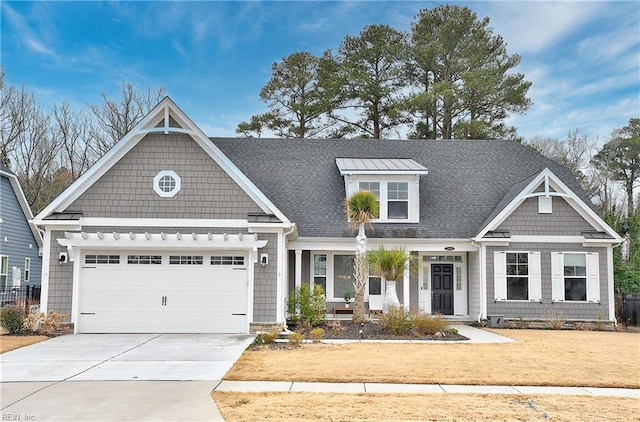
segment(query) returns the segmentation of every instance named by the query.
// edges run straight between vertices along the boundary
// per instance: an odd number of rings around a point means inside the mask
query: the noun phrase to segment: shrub
[[[395,335],[408,335],[412,327],[412,322],[410,316],[410,314],[400,307],[393,307],[386,313],[382,314],[379,318],[380,323],[384,326],[386,330]]]
[[[299,346],[304,340],[305,338],[303,334],[299,332],[293,332],[288,335],[288,339],[290,344],[295,346]]]
[[[565,313],[562,311],[551,310],[545,318],[545,326],[550,329],[559,330],[563,328],[566,321]]]
[[[258,335],[255,340],[255,344],[263,345],[266,344],[270,344],[274,343],[277,338],[278,338],[279,334],[277,331],[272,331],[270,332],[264,332]]]
[[[323,286],[314,283],[313,292],[308,283],[303,283],[301,287],[293,292],[289,298],[288,311],[292,316],[293,322],[302,327],[313,327],[317,326],[324,321],[326,314],[326,304]]]
[[[15,334],[21,331],[23,326],[23,322],[24,318],[22,310],[15,306],[7,306],[0,311],[0,323],[2,327],[11,334]]]
[[[315,328],[310,331],[309,335],[311,340],[315,343],[319,342],[323,339],[325,334],[325,330],[321,328]]]
[[[346,330],[346,329],[340,320],[332,320],[325,323],[325,326],[328,330],[337,332],[341,332]]]
[[[414,332],[419,335],[432,335],[437,333],[446,331],[448,323],[441,314],[429,315],[414,312],[409,315]]]

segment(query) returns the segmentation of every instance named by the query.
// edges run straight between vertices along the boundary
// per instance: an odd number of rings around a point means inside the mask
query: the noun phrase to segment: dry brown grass
[[[47,336],[20,336],[4,335],[0,335],[0,353],[4,353],[13,350],[33,344],[49,339]]]
[[[640,335],[631,333],[583,331],[517,330],[499,330],[494,332],[517,339],[515,343],[489,344],[434,343],[424,344],[373,343],[327,344],[307,344],[295,350],[258,350],[245,352],[224,378],[230,380],[403,383],[437,384],[575,386],[640,388],[640,361],[637,354],[640,349]]]
[[[640,408],[638,400],[629,398],[594,397],[586,396],[524,395],[450,394],[370,394],[286,393],[257,393],[213,392],[213,396],[226,421],[251,421],[258,420],[281,421],[310,421],[314,420],[335,421],[404,421],[447,420],[464,421],[511,420],[592,421],[596,420],[619,421],[640,421]]]

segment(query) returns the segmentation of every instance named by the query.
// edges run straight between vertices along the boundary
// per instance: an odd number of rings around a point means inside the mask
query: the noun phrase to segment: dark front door
[[[453,315],[453,264],[431,264],[432,292],[432,313],[438,312],[444,315]]]

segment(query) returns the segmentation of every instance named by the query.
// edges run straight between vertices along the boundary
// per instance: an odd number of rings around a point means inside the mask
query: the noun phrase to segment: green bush
[[[303,334],[299,332],[293,332],[288,335],[288,339],[290,344],[295,346],[299,346],[304,340],[305,338]]]
[[[410,314],[410,318],[413,330],[417,335],[433,335],[437,333],[446,331],[448,323],[440,313],[432,316],[415,312]]]
[[[258,335],[255,340],[255,343],[261,345],[274,343],[277,338],[278,338],[279,334],[277,331],[272,331],[270,332],[265,332]]]
[[[407,335],[411,332],[412,324],[410,314],[400,307],[395,307],[390,309],[387,313],[382,314],[379,318],[380,323],[384,326],[386,330],[395,335]]]
[[[24,317],[22,310],[15,306],[7,306],[0,311],[0,323],[3,328],[11,334],[15,334],[21,331],[23,327]]]
[[[314,342],[319,342],[323,339],[325,334],[325,330],[322,328],[314,328],[316,329],[312,329],[309,333],[310,339]]]
[[[288,310],[294,323],[302,327],[316,327],[324,321],[326,316],[326,304],[323,286],[314,283],[313,292],[308,283],[303,283],[300,288],[292,292],[289,298]]]

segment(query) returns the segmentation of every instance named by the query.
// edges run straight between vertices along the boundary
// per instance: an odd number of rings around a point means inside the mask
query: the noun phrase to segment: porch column
[[[403,274],[403,306],[405,311],[410,311],[410,270],[409,268],[410,262],[408,259],[405,264],[405,268]]]
[[[297,290],[301,287],[302,273],[302,250],[296,249],[295,252],[295,289]]]

